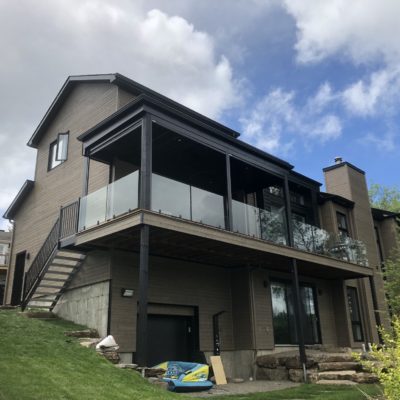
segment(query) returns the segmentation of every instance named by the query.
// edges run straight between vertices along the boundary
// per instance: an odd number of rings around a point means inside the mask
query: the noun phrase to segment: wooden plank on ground
[[[223,385],[227,384],[226,376],[224,370],[223,364],[220,356],[210,356],[210,361],[213,369],[215,380],[217,385]]]

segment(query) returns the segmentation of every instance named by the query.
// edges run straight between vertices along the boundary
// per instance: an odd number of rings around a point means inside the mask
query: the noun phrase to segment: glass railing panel
[[[364,243],[358,240],[342,235],[334,235],[335,239],[333,244],[329,251],[330,255],[338,259],[354,263],[361,265],[368,266],[368,263],[366,247]]]
[[[259,209],[261,226],[261,238],[278,244],[285,245],[287,244],[287,232],[285,216],[285,211],[284,206],[280,208],[274,208],[270,211]]]
[[[79,231],[96,225],[106,220],[107,200],[107,186],[102,188],[81,198],[80,203],[79,217],[78,228]]]
[[[128,175],[115,181],[108,186],[108,194],[107,219],[110,219],[128,212],[137,208],[138,206],[138,193],[139,171],[136,171]]]
[[[259,209],[250,205],[234,200],[232,200],[232,211],[233,231],[258,238],[261,238],[260,211]]]
[[[187,219],[191,219],[190,194],[190,186],[156,174],[152,174],[152,184],[151,209],[154,211],[173,216],[180,217]]]
[[[287,235],[284,216],[284,210],[280,209],[269,211],[262,209],[234,200],[232,200],[233,231],[242,233],[247,235],[266,240],[279,244],[287,245]]]
[[[209,225],[217,227],[225,228],[224,197],[220,195],[194,187],[191,187],[192,211],[192,220],[198,222]]]

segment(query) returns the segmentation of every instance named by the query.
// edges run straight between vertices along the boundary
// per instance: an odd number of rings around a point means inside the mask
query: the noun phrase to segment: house
[[[7,272],[9,263],[9,256],[12,238],[12,232],[5,232],[4,230],[0,230],[0,305],[4,304],[3,303],[4,292],[6,281]]]
[[[14,242],[6,298],[7,303],[46,307],[63,317],[98,329],[101,335],[112,334],[118,342],[123,360],[150,366],[167,359],[194,360],[220,351],[229,375],[250,376],[255,355],[273,353],[297,346],[305,364],[305,346],[360,347],[367,342],[379,342],[377,325],[389,326],[381,272],[382,261],[391,249],[396,215],[370,208],[364,171],[341,159],[324,169],[327,193],[319,191],[321,184],[295,171],[292,165],[241,141],[238,133],[163,96],[119,74],[69,76],[27,144],[38,151],[34,181],[26,181],[4,216],[14,222]]]

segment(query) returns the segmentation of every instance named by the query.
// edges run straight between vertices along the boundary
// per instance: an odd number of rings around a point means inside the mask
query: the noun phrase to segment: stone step
[[[318,375],[318,381],[321,380],[353,380],[354,376],[358,373],[356,371],[352,370],[344,370],[342,371],[331,371],[319,372]]]
[[[317,384],[324,385],[357,385],[357,383],[350,380],[327,380],[323,379],[316,382]]]
[[[322,362],[318,364],[318,368],[321,372],[326,371],[339,371],[354,370],[358,370],[360,369],[360,365],[356,362]]]

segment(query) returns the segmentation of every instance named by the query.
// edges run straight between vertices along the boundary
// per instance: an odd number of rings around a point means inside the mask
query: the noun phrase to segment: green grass
[[[377,385],[365,385],[349,386],[325,385],[309,384],[307,385],[302,385],[296,388],[282,390],[263,393],[259,393],[244,395],[230,396],[228,397],[222,396],[213,399],[223,400],[225,399],[236,400],[306,400],[310,399],[315,400],[359,400],[378,399],[382,392],[380,387]],[[369,398],[362,394],[357,388],[359,388],[370,396]]]
[[[13,311],[1,310],[0,315],[0,400],[122,400],[175,399],[186,400],[186,396],[167,392],[150,384],[135,372],[117,369],[91,349],[82,348],[76,339],[66,337],[63,331],[80,329],[77,325],[61,320],[53,320],[43,321],[35,319],[29,319]],[[268,400],[297,399],[352,400],[365,399],[354,387],[329,387],[314,385],[304,385],[297,388],[260,394],[223,397],[223,399],[250,400]],[[371,385],[361,385],[365,391],[371,394],[379,393],[379,388]]]

